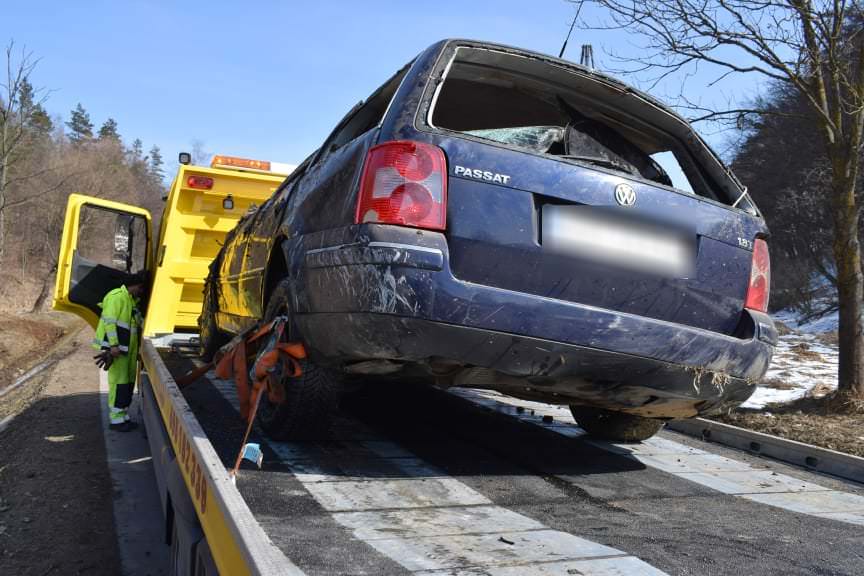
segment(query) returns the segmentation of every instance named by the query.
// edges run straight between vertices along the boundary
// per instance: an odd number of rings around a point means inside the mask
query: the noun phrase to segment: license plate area
[[[614,210],[589,206],[544,204],[541,211],[540,240],[543,249],[615,268],[623,268],[666,277],[689,278],[693,273],[695,261],[695,234],[671,225],[634,217]]]

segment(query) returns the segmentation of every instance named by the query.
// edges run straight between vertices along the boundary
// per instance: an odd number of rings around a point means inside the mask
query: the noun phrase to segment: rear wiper
[[[577,155],[558,155],[558,157],[573,160],[582,161],[609,168],[630,173],[626,166],[620,163],[610,160],[598,157]]]

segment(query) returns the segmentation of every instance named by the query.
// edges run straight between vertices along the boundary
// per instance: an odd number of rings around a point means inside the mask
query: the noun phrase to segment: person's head
[[[141,298],[146,292],[149,286],[149,274],[145,271],[140,271],[132,276],[130,280],[126,283],[126,287],[129,293],[134,297]]]

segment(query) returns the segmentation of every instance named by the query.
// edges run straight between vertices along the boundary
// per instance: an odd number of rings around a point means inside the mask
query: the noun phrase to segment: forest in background
[[[33,88],[31,77],[34,65],[29,55],[22,52],[19,61],[11,46],[7,53],[6,87],[0,97],[0,242],[0,312],[34,311],[50,304],[67,197],[72,193],[80,193],[142,206],[157,218],[161,212],[164,183],[163,161],[159,147],[154,145],[146,152],[139,138],[126,143],[115,120],[107,118],[97,128],[84,106],[79,104],[65,117],[50,114],[46,108],[46,92]]]

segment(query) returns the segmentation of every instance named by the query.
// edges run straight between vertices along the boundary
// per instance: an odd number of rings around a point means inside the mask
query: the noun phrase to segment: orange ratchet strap
[[[177,379],[177,383],[181,387],[198,379],[214,366],[216,376],[223,379],[233,378],[235,383],[240,404],[240,414],[247,424],[240,451],[231,474],[234,475],[239,468],[245,446],[259,406],[261,394],[266,390],[270,401],[277,404],[285,401],[284,389],[279,382],[285,377],[296,378],[302,374],[302,369],[298,361],[307,358],[304,346],[299,342],[285,343],[281,341],[288,318],[281,316],[268,323],[246,334],[237,337],[218,351],[213,361],[200,367]],[[254,359],[251,371],[247,366]],[[249,381],[250,375],[253,380],[251,387]]]

